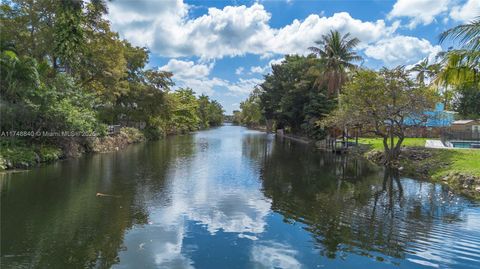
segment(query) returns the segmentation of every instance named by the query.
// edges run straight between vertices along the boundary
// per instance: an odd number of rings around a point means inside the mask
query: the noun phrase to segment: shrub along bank
[[[95,153],[115,151],[123,148],[130,144],[141,142],[146,140],[144,134],[137,129],[128,127],[123,127],[119,133],[114,135],[101,137],[69,138],[59,139],[52,143],[37,143],[30,141],[13,138],[0,140],[0,170],[13,169],[24,169],[36,166],[43,163],[47,163],[66,158],[72,157],[76,157],[84,153]]]

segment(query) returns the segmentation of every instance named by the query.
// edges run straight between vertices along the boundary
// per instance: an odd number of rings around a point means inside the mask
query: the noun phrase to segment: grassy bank
[[[475,198],[480,199],[480,150],[466,149],[433,149],[424,147],[427,138],[406,138],[404,142],[399,164],[403,169],[402,173],[405,175],[419,177],[444,182],[453,188],[470,196]],[[366,148],[365,155],[370,159],[377,162],[383,157],[383,143],[381,138],[360,138],[358,142]]]
[[[383,139],[381,138],[359,138],[358,140],[359,144],[367,145],[373,149],[379,150],[383,150],[384,148],[383,143]],[[427,138],[405,138],[405,139],[402,144],[403,146],[408,147],[424,147],[426,142]]]
[[[449,172],[467,172],[473,175],[480,177],[480,150],[464,149],[430,149],[424,147],[427,138],[406,138],[403,143],[403,148],[415,148],[416,150],[430,153],[429,157],[421,161],[428,163],[433,162],[448,164],[437,167],[435,165],[430,173],[431,176],[438,178]],[[373,150],[383,151],[383,143],[381,138],[359,138],[359,143],[367,146]]]

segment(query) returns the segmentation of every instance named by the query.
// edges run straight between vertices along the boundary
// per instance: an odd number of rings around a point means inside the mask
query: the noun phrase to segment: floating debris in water
[[[121,196],[117,195],[113,195],[101,193],[96,193],[96,196],[99,197],[109,197],[118,198]]]

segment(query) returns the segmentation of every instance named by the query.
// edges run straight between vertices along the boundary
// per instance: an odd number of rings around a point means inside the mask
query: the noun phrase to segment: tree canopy
[[[117,33],[111,30],[110,23],[104,16],[108,10],[104,1],[56,1],[52,0],[34,1],[13,0],[1,3],[1,69],[2,83],[0,88],[2,121],[0,128],[6,130],[58,131],[62,130],[94,132],[105,135],[106,125],[117,124],[142,128],[152,139],[171,133],[189,131],[221,124],[223,119],[223,108],[217,101],[211,100],[206,96],[197,97],[192,89],[183,89],[173,90],[172,73],[152,68],[146,68],[149,58],[149,52],[146,48],[134,46],[126,40],[122,40]]]

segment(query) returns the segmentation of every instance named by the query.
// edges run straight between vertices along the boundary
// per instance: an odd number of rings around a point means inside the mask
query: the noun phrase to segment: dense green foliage
[[[340,97],[341,101],[339,106],[329,117],[326,121],[329,126],[334,126],[342,130],[356,128],[360,128],[363,132],[372,133],[383,138],[383,144],[385,152],[385,162],[390,163],[398,158],[403,141],[406,136],[406,128],[423,124],[427,119],[424,113],[435,104],[429,89],[420,84],[416,84],[409,78],[409,74],[403,68],[399,67],[391,70],[383,69],[378,72],[367,70],[357,70],[350,81],[346,84]],[[376,100],[371,100],[374,95]]]
[[[272,65],[272,73],[265,76],[265,81],[257,87],[247,99],[240,104],[241,111],[234,112],[234,122],[250,126],[255,126],[267,124],[269,128],[273,127],[281,129],[285,129],[293,133],[305,135],[314,138],[321,138],[325,132],[316,122],[326,116],[334,107],[336,102],[328,93],[327,87],[318,85],[317,67],[321,65],[321,60],[312,55],[309,56],[287,55],[282,63],[277,65]]]
[[[361,59],[353,50],[360,40],[354,38],[350,38],[349,34],[343,35],[336,31],[331,31],[328,35],[324,35],[320,41],[316,42],[321,47],[311,47],[313,54],[307,56],[287,55],[282,63],[272,66],[272,72],[265,76],[265,80],[251,95],[248,99],[241,103],[241,111],[233,113],[237,122],[248,125],[266,124],[268,129],[276,128],[317,139],[323,138],[326,132],[318,123],[334,109],[337,103],[336,98],[340,92],[341,88],[348,78],[348,73],[356,67],[352,62]]]
[[[4,131],[32,131],[39,134],[43,132],[75,132],[88,135],[105,135],[107,125],[119,124],[143,129],[149,138],[157,138],[170,133],[185,132],[222,124],[223,110],[219,103],[204,96],[197,98],[192,89],[172,91],[173,82],[171,78],[173,74],[155,69],[147,69],[148,52],[146,48],[132,46],[128,41],[120,39],[118,35],[110,29],[110,23],[104,18],[107,11],[105,1],[28,1],[17,0],[1,3],[1,66],[0,110],[2,119],[0,129]],[[47,140],[54,143],[54,138],[35,135],[30,140]]]
[[[208,96],[204,95],[200,95],[198,99],[198,104],[197,113],[199,117],[200,121],[200,127],[204,128],[222,125],[223,119],[223,109],[220,103],[215,100],[210,100]]]
[[[260,97],[260,89],[256,87],[247,99],[240,103],[240,107],[241,111],[233,111],[233,123],[245,125],[250,127],[254,127],[265,124],[265,120],[262,114],[261,102]]]
[[[349,134],[348,128],[371,133],[382,137],[385,151],[386,164],[398,158],[401,145],[406,135],[406,129],[426,122],[426,112],[434,107],[434,102],[442,100],[448,109],[455,109],[461,117],[479,118],[480,112],[479,43],[479,23],[478,19],[470,23],[459,26],[447,31],[441,35],[441,41],[450,38],[460,42],[460,47],[440,54],[440,61],[432,64],[426,59],[418,63],[406,71],[404,66],[376,71],[356,67],[353,63],[361,59],[353,50],[360,41],[348,34],[342,35],[336,31],[332,31],[315,43],[321,47],[311,47],[312,56],[287,55],[282,63],[272,66],[272,72],[265,76],[265,81],[254,90],[248,99],[241,103],[241,111],[234,111],[233,122],[248,125],[267,125],[267,129],[279,129],[321,140],[328,132],[335,137],[340,133],[344,136]],[[415,81],[410,78],[415,75]]]
[[[42,144],[36,144],[34,145],[26,141],[18,139],[13,139],[9,140],[0,140],[0,171],[9,167],[13,167],[24,168],[35,165],[37,163],[46,162],[50,162],[59,159],[62,155],[62,150],[58,147],[52,145]]]
[[[440,41],[442,42],[448,39],[458,43],[458,48],[452,49],[442,54],[441,68],[434,78],[435,86],[445,93],[450,93],[444,98],[447,106],[451,104],[454,109],[463,117],[474,118],[480,118],[480,36],[480,16],[468,23],[454,27],[444,32],[440,36]]]
[[[453,109],[458,112],[460,117],[480,118],[480,81],[479,58],[479,23],[478,19],[470,23],[456,27],[442,34],[441,41],[449,38],[460,42],[460,48],[439,54],[440,61],[430,64],[427,58],[407,70],[400,66],[391,70],[367,71],[359,74],[354,62],[362,59],[353,51],[360,41],[348,34],[342,35],[336,31],[332,31],[315,43],[320,47],[311,47],[312,56],[287,55],[281,64],[273,65],[271,73],[265,76],[265,81],[242,103],[241,110],[234,112],[234,122],[247,125],[267,125],[267,129],[276,128],[315,138],[322,138],[326,132],[320,127],[319,122],[338,106],[342,106],[341,102],[342,98],[337,98],[343,92],[345,84],[355,78],[357,84],[370,84],[382,77],[384,82],[404,80],[409,86],[403,88],[402,92],[408,93],[411,101],[425,106],[414,107],[416,111],[411,110],[408,114],[412,115],[416,112],[419,116],[425,111],[432,109],[431,102],[424,101],[425,92],[433,96],[432,100],[443,101],[447,109]],[[385,87],[363,88],[367,99],[389,92]],[[366,103],[360,104],[361,98],[353,98],[349,104],[361,110]],[[390,82],[390,90],[400,89]],[[362,80],[362,76],[369,75],[375,78]],[[414,81],[409,80],[410,76],[416,76]],[[376,89],[380,92],[369,92]]]
[[[454,109],[462,115],[468,118],[480,118],[480,88],[471,83],[469,84],[463,84],[456,87],[457,96],[453,101],[453,105]]]
[[[272,66],[272,73],[265,77],[265,82],[260,85],[262,92],[260,96],[261,104],[265,118],[275,122],[277,128],[285,129],[295,133],[303,134],[312,137],[320,138],[322,134],[321,128],[314,123],[329,113],[336,103],[333,98],[329,97],[326,86],[318,88],[316,84],[317,76],[314,70],[321,64],[321,60],[312,55],[307,57],[294,55],[295,56],[286,56],[285,60],[279,65]]]

